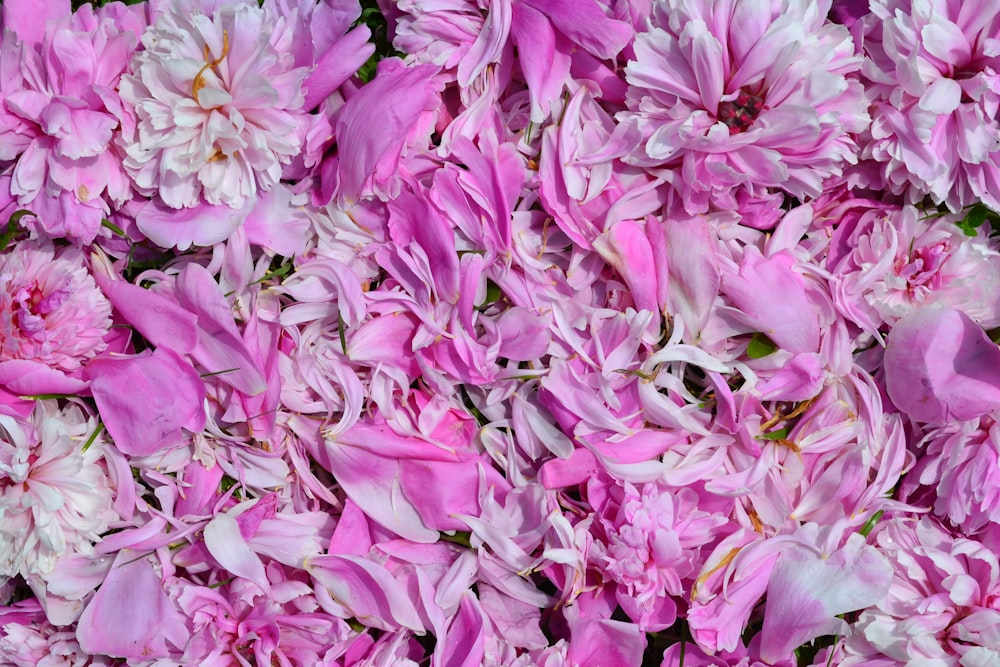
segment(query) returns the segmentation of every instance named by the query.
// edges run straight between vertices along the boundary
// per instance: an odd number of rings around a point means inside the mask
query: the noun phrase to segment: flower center
[[[907,288],[911,293],[922,288],[931,290],[939,288],[945,279],[941,274],[941,268],[950,256],[950,244],[946,241],[941,241],[932,245],[922,247],[912,250],[909,254],[897,259],[895,268],[897,275],[907,281]]]
[[[738,134],[747,130],[752,124],[764,107],[764,97],[750,92],[741,88],[735,100],[720,102],[718,109],[718,119],[728,126],[730,135]]]

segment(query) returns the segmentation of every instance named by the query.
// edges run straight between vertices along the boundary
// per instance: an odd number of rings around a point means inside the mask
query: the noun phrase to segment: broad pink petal
[[[77,627],[76,636],[82,648],[90,654],[101,654],[133,660],[137,662],[170,656],[173,650],[182,649],[186,644],[189,634],[182,615],[171,603],[148,557],[126,550],[120,551],[112,567],[100,588],[84,610]]]
[[[183,439],[181,429],[198,432],[205,426],[204,406],[205,389],[202,379],[188,362],[167,348],[159,348],[154,353],[122,358],[105,357],[91,361],[86,370],[91,382],[91,389],[103,420],[118,449],[128,455],[142,456],[179,445]]]
[[[954,420],[963,421],[977,417],[1000,407],[1000,351],[978,324],[960,310],[934,307],[922,309],[900,320],[888,335],[884,361],[887,392],[895,405],[915,421],[939,424]]]

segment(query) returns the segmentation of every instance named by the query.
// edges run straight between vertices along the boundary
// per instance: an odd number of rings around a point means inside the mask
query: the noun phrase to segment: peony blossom
[[[860,614],[855,632],[846,642],[846,658],[838,664],[843,666],[932,664],[949,666],[994,665],[1000,663],[1000,570],[996,554],[974,540],[954,537],[932,519],[926,517],[918,522],[898,520],[886,524],[877,534],[877,545],[894,569],[888,596]]]
[[[163,10],[143,36],[144,50],[137,53],[131,65],[131,73],[121,78],[121,98],[137,119],[134,132],[124,131],[119,141],[127,156],[124,165],[140,191],[149,195],[157,194],[167,206],[174,208],[195,207],[203,196],[207,203],[241,207],[260,190],[270,190],[281,177],[282,167],[301,151],[304,127],[302,82],[309,70],[295,66],[290,52],[293,36],[291,26],[277,19],[270,8],[260,8],[256,2],[227,2],[209,16],[188,2],[166,3]]]
[[[55,3],[48,7],[54,17],[40,44],[33,43],[40,11],[37,3],[14,0],[4,4],[5,28],[0,59],[4,73],[0,89],[0,161],[12,161],[10,192],[20,204],[37,213],[37,224],[49,234],[89,244],[99,234],[101,218],[109,213],[109,204],[120,205],[132,196],[131,187],[111,142],[120,122],[121,106],[115,89],[137,43],[137,35],[105,13],[96,14],[89,5],[71,16],[67,4],[61,17]]]
[[[838,227],[834,234],[826,266],[833,272],[833,293],[836,304],[843,314],[868,332],[874,335],[883,323],[891,324],[925,306],[946,306],[959,309],[988,329],[1000,325],[1000,254],[982,231],[970,238],[954,223],[954,216],[931,217],[922,215],[914,206],[900,208],[874,208]]]
[[[840,175],[843,167],[856,161],[853,134],[865,130],[868,122],[861,83],[848,77],[861,67],[847,30],[826,20],[831,0],[773,0],[769,2],[694,0],[657,0],[652,13],[650,30],[637,36],[634,45],[635,58],[626,67],[628,110],[618,114],[618,135],[625,144],[634,146],[623,159],[671,179],[689,213],[704,212],[712,205],[734,210],[741,195],[765,196],[770,189],[783,190],[799,198],[819,196],[825,178]]]
[[[96,285],[85,265],[82,253],[79,249],[68,247],[56,248],[49,241],[23,241],[8,252],[0,255],[0,361],[17,360],[31,360],[61,371],[74,372],[105,348],[104,338],[111,325],[111,305]]]
[[[1000,6],[990,1],[942,0],[873,0],[864,40],[868,57],[863,71],[873,84],[869,87],[875,100],[872,110],[871,140],[864,150],[864,156],[883,164],[885,185],[896,194],[904,194],[915,203],[928,194],[936,203],[945,203],[953,212],[980,199],[992,208],[1000,211],[1000,123],[995,119],[1000,101]]]
[[[116,519],[107,474],[100,464],[101,448],[99,441],[86,442],[97,427],[94,421],[86,418],[76,405],[60,411],[53,402],[44,401],[37,404],[31,423],[23,423],[6,416],[0,417],[0,577],[41,575],[42,579],[53,573],[60,558],[71,553],[89,554],[111,521]]]
[[[608,544],[599,558],[606,577],[620,584],[617,597],[623,608],[641,628],[650,631],[664,630],[676,620],[677,600],[689,589],[701,560],[700,549],[713,541],[719,528],[726,523],[726,518],[697,509],[699,497],[691,490],[686,488],[671,493],[652,484],[645,485],[640,492],[631,484],[625,484],[625,494],[613,524],[608,531]]]

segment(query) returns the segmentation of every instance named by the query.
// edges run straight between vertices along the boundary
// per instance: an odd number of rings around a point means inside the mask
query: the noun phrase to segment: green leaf
[[[99,422],[97,427],[94,431],[88,438],[81,450],[82,452],[86,452],[96,439],[99,435],[104,429],[103,423]]]
[[[502,295],[502,292],[499,286],[491,280],[487,279],[485,298],[483,304],[484,307],[494,303],[500,299]]]
[[[1000,221],[1000,216],[981,203],[976,203],[969,207],[967,212],[964,218],[956,223],[959,228],[967,235],[972,236],[976,236],[978,228],[988,221],[995,229]]]
[[[455,531],[454,536],[443,532],[439,533],[441,540],[466,547],[471,547],[471,532],[467,531]]]
[[[24,400],[49,400],[75,398],[76,394],[63,394],[54,393],[50,394],[23,395],[18,398]]]
[[[789,434],[789,427],[785,427],[780,429],[760,434],[756,439],[765,440],[778,440],[787,438]]]
[[[343,354],[348,355],[346,336],[346,326],[342,314],[338,310],[338,335]]]
[[[218,375],[239,371],[241,368],[237,367],[233,368],[216,371],[203,373],[198,376],[202,378],[206,378]]]
[[[775,352],[778,348],[774,342],[763,333],[758,332],[753,335],[747,347],[747,354],[750,359],[757,359],[765,357]]]

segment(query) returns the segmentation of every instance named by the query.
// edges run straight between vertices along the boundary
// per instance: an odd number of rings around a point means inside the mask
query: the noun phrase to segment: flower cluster
[[[106,2],[4,0],[0,57],[0,665],[433,667],[1000,665],[1000,351],[1000,4],[978,0],[201,0]]]

